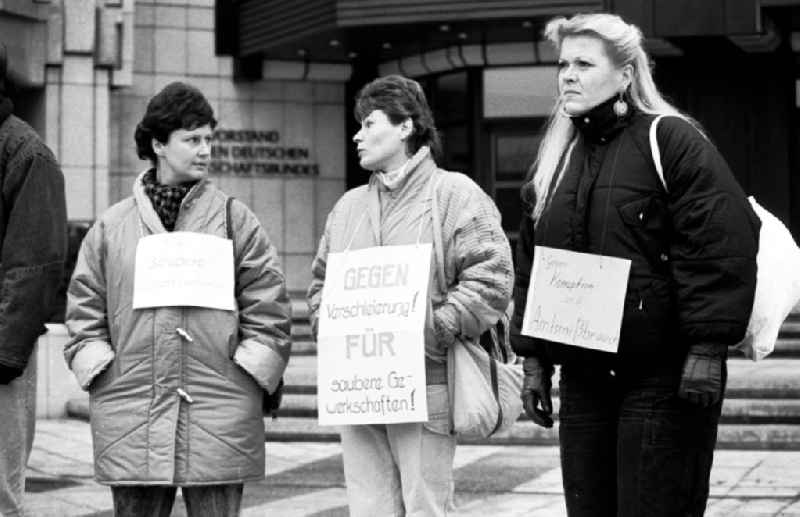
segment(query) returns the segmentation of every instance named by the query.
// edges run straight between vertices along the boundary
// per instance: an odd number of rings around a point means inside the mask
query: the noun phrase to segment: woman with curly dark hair
[[[90,393],[96,479],[111,486],[116,516],[169,515],[179,486],[190,516],[238,516],[244,483],[264,478],[264,430],[261,395],[275,392],[288,359],[290,316],[283,275],[277,263],[275,250],[253,212],[215,187],[207,178],[212,132],[216,124],[211,107],[198,89],[182,83],[171,83],[151,99],[135,134],[138,155],[153,164],[134,181],[133,195],[106,210],[84,238],[68,293],[67,324],[71,338],[65,349],[66,360],[82,387]],[[185,237],[202,238],[220,252],[219,278],[228,276],[229,283],[223,285],[220,305],[195,299],[140,301],[145,294],[136,278],[154,274],[154,263],[167,264],[176,271],[187,261],[198,267],[211,258],[210,247],[175,260],[164,252]],[[164,248],[145,261],[140,258],[146,240],[157,238]],[[167,293],[189,286],[168,284]]]
[[[415,80],[392,74],[365,85],[356,98],[355,115],[362,127],[353,137],[361,167],[370,172],[369,184],[347,191],[330,213],[312,267],[312,281],[308,293],[312,328],[317,332],[329,254],[352,250],[430,242],[441,237],[442,247],[432,260],[427,317],[423,342],[427,413],[427,421],[382,424],[344,425],[340,427],[344,467],[350,513],[354,517],[383,515],[446,516],[453,483],[452,470],[456,439],[451,427],[447,367],[447,349],[475,339],[497,322],[509,303],[513,281],[511,251],[493,201],[467,175],[440,170],[434,159],[440,146],[431,111],[420,85]]]

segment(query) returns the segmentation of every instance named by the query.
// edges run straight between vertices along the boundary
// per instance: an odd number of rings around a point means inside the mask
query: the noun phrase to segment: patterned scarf
[[[163,225],[167,231],[173,231],[177,220],[181,203],[183,199],[196,182],[187,183],[175,185],[167,185],[161,184],[157,181],[155,169],[151,169],[143,176],[143,183],[144,189]]]

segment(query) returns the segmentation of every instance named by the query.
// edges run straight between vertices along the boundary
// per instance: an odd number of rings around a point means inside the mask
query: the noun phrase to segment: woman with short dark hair
[[[264,428],[261,397],[276,390],[289,356],[290,311],[282,274],[273,246],[254,214],[244,205],[231,199],[207,180],[212,132],[216,123],[210,105],[198,89],[183,83],[171,83],[151,99],[135,134],[138,156],[149,159],[152,165],[135,179],[132,195],[108,209],[91,228],[83,241],[68,292],[67,325],[71,337],[64,354],[81,387],[89,391],[96,479],[111,486],[116,516],[169,515],[179,486],[190,516],[238,516],[244,483],[264,478]],[[138,258],[145,240],[157,237],[164,247],[180,248],[178,238],[201,238],[217,251],[213,259],[223,264],[211,273],[234,280],[217,292],[221,303],[191,299],[187,294],[178,302],[157,300],[137,306],[137,290],[136,277],[150,275],[158,262],[177,269],[188,261],[200,268],[206,256],[154,254],[148,262]]]
[[[316,333],[329,253],[378,247],[433,242],[435,232],[442,236],[443,256],[432,261],[424,344],[428,421],[419,422],[341,426],[340,430],[350,513],[355,517],[385,515],[445,516],[452,489],[452,465],[456,441],[451,429],[447,379],[447,348],[462,340],[473,340],[496,322],[509,303],[513,278],[510,248],[500,222],[500,216],[492,200],[466,175],[439,170],[432,155],[440,147],[435,125],[422,88],[416,81],[396,75],[378,78],[359,91],[354,114],[362,126],[354,137],[361,167],[371,172],[370,183],[347,192],[330,212],[312,267],[312,282],[308,292],[312,329]],[[439,289],[438,266],[444,271],[446,291]],[[440,227],[434,227],[432,207],[436,205]]]
[[[421,86],[416,81],[397,75],[391,75],[370,83],[363,88],[357,97],[355,109],[355,117],[360,122],[369,116],[374,110],[380,110],[386,115],[393,125],[399,125],[408,118],[413,127],[405,140],[408,154],[414,155],[421,147],[425,146],[429,148],[431,156],[435,159],[441,158],[441,144],[434,120]]]
[[[158,157],[153,147],[153,139],[165,143],[175,129],[193,129],[208,125],[212,131],[216,128],[217,122],[214,116],[213,110],[201,92],[189,84],[177,82],[169,84],[155,96],[149,102],[145,113],[136,128],[134,137],[138,158],[149,160],[157,169]]]

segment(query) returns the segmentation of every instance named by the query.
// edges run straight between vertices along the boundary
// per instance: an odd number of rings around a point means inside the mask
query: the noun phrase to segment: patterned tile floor
[[[454,516],[565,516],[557,447],[461,446],[457,450],[455,466],[456,490]],[[242,516],[319,517],[339,517],[348,516],[339,444],[333,443],[289,443],[267,443],[266,480],[245,486]],[[92,480],[91,440],[88,423],[74,420],[40,420],[29,466],[27,504],[30,517],[112,517],[110,491]],[[715,517],[800,516],[800,451],[746,451],[724,450],[716,452],[710,499],[706,515]],[[186,516],[182,502],[176,502],[172,516]]]

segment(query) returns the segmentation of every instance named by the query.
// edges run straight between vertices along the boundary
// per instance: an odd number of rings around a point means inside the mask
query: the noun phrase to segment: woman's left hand
[[[708,407],[718,402],[722,394],[722,367],[727,355],[727,346],[714,343],[698,343],[691,346],[684,365],[678,393],[679,396],[703,407]]]

